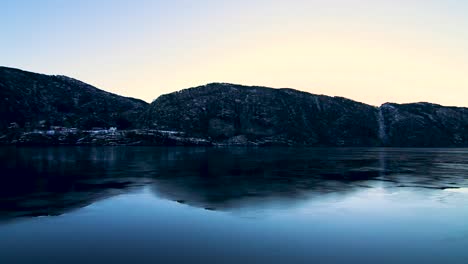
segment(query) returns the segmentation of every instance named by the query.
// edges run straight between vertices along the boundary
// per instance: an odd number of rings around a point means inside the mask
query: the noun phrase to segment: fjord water
[[[0,148],[0,263],[468,263],[468,149],[459,149],[299,148],[157,148],[153,147],[43,148],[8,148]]]

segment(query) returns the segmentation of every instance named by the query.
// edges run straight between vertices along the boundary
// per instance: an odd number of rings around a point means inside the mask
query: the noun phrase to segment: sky
[[[78,79],[110,92],[142,99],[150,103],[160,95],[213,82],[222,82],[283,88],[292,88],[318,94],[344,97],[374,105],[390,102],[403,103],[424,101],[453,106],[468,106],[468,1],[450,0],[287,0],[238,0],[234,1],[196,0],[131,0],[82,0],[78,1],[56,0],[13,0],[0,2],[0,65],[41,73],[65,75]]]

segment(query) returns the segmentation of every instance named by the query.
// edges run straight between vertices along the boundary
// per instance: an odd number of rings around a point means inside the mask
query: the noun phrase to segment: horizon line
[[[343,98],[349,100],[378,108],[388,104],[404,105],[417,104],[430,104],[439,106],[443,107],[456,108],[468,108],[468,106],[444,105],[443,104],[425,101],[420,101],[400,103],[394,102],[386,102],[379,105],[372,104],[346,97],[337,95],[334,96],[325,94],[313,93],[306,91],[294,88],[288,87],[274,87],[258,85],[253,85],[233,83],[227,82],[217,81],[209,82],[205,84],[182,88],[168,93],[164,93],[151,100],[150,102],[143,99],[132,96],[128,96],[109,91],[99,87],[86,81],[74,78],[67,75],[61,74],[53,74],[47,73],[37,72],[30,70],[26,70],[19,68],[8,66],[0,65],[0,68],[4,68],[35,74],[48,76],[53,77],[64,77],[72,79],[83,83],[91,86],[102,91],[113,94],[119,96],[139,100],[151,104],[156,101],[159,97],[170,94],[179,92],[190,89],[199,88],[205,86],[216,84],[232,85],[236,86],[256,88],[264,88],[277,90],[288,89],[312,95],[319,96],[324,96],[334,98]]]

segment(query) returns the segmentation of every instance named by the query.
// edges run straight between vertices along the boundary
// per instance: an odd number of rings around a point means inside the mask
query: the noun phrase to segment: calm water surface
[[[361,149],[217,148],[100,147],[96,148],[0,148],[0,263],[280,263],[468,263],[468,149]]]

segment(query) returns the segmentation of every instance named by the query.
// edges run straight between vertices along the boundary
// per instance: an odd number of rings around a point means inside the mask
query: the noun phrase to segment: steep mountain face
[[[73,127],[85,129],[93,127],[105,127],[116,126],[123,129],[136,126],[135,120],[147,106],[146,102],[139,100],[120,96],[100,90],[90,85],[65,76],[53,76],[34,73],[4,67],[0,67],[0,131],[4,130],[14,122],[22,128],[26,127],[37,128],[42,127],[47,128],[51,125]]]
[[[206,137],[217,143],[226,144],[287,145],[329,146],[371,146],[380,145],[378,121],[378,108],[339,97],[331,97],[311,94],[290,89],[276,89],[261,87],[251,87],[219,83],[207,84],[209,85],[189,89],[162,96],[153,102],[143,115],[141,121],[144,127],[180,131],[199,137]]]
[[[193,136],[205,138],[219,144],[238,145],[252,144],[257,145],[297,145],[320,146],[379,146],[402,147],[468,147],[468,108],[448,107],[427,103],[399,104],[389,103],[376,107],[360,103],[343,98],[311,94],[290,89],[276,89],[261,87],[251,87],[220,83],[214,83],[161,96],[151,104],[147,111],[142,115],[141,122],[144,127],[180,131]]]
[[[343,98],[311,94],[290,89],[280,89],[219,83],[214,83],[161,96],[150,105],[140,100],[120,96],[100,90],[92,86],[68,77],[43,75],[0,66],[0,141],[4,144],[73,144],[198,145],[227,145],[348,146],[431,147],[468,147],[468,108],[448,107],[427,103],[402,104],[386,103],[379,108]],[[52,126],[74,127],[80,129],[89,129],[93,127],[117,127],[121,130],[138,127],[137,131],[123,131],[119,133],[83,135],[65,132],[51,136],[45,133],[27,133],[38,128],[47,129]]]
[[[403,104],[401,105],[388,103],[380,106],[381,126],[381,137],[384,145],[401,147],[468,147],[468,108],[450,107],[444,107],[436,104],[424,103]]]

